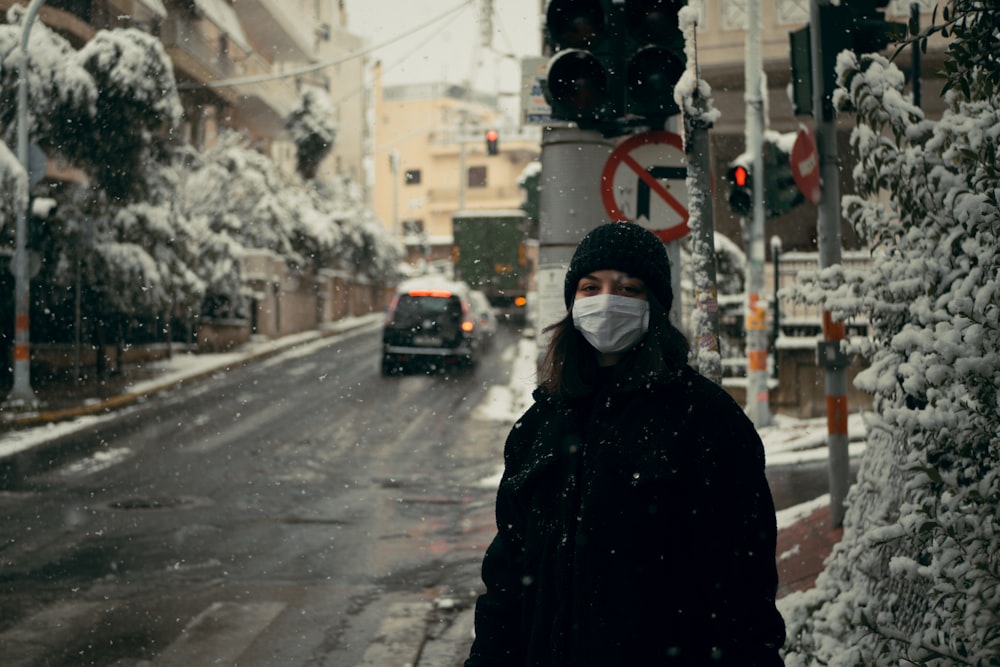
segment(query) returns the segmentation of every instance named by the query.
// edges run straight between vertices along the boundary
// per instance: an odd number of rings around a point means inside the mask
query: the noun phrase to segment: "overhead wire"
[[[238,85],[257,83],[303,75],[343,63],[361,57],[386,46],[411,36],[415,33],[464,9],[469,5],[473,4],[474,0],[463,0],[459,4],[436,16],[410,29],[405,34],[400,34],[384,41],[351,53],[331,59],[290,69],[285,71],[251,76],[233,78],[201,83],[187,83],[178,85],[179,90],[228,87]]]

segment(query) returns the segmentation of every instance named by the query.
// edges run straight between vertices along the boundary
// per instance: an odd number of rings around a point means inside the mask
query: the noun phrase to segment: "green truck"
[[[524,322],[529,269],[526,254],[526,213],[518,209],[492,210],[459,211],[453,215],[453,254],[455,279],[466,282],[474,289],[482,291],[505,320]]]

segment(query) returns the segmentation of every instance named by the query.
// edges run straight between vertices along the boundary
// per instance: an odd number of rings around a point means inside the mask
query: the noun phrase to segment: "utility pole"
[[[696,314],[694,333],[697,367],[700,373],[717,384],[722,384],[722,368],[719,339],[719,317],[713,205],[712,201],[709,154],[710,148],[708,133],[712,126],[711,115],[711,100],[702,94],[700,74],[696,58],[696,26],[692,25],[685,31],[689,70],[695,74],[696,85],[690,100],[686,100],[684,105],[685,149],[687,156],[689,192],[702,194],[698,201],[689,200],[689,225],[692,230],[692,258]]]
[[[842,263],[842,254],[840,228],[840,195],[835,115],[831,97],[833,91],[825,90],[824,68],[832,67],[836,53],[823,53],[820,0],[811,0],[810,7],[811,72],[813,84],[813,112],[822,186],[821,200],[818,206],[817,237],[820,270]],[[824,307],[822,314],[823,339],[819,344],[817,359],[823,367],[827,410],[829,473],[829,485],[831,500],[831,525],[838,528],[843,522],[849,474],[847,385],[846,374],[847,360],[841,346],[847,334],[843,322],[834,322],[830,310]]]
[[[765,244],[764,233],[765,212],[764,203],[764,173],[762,148],[764,124],[764,111],[762,88],[760,0],[747,0],[747,28],[745,46],[746,151],[752,156],[753,208],[748,231],[748,264],[746,285],[745,320],[747,359],[747,383],[746,412],[756,427],[767,426],[770,422],[767,358],[768,344],[766,299],[762,298],[764,283]]]
[[[30,408],[35,407],[38,402],[30,383],[30,288],[29,261],[26,247],[27,231],[27,208],[19,207],[16,220],[15,254],[13,264],[15,283],[15,332],[13,385],[6,401],[7,405]],[[17,156],[25,172],[29,172],[28,111],[28,43],[31,29],[39,11],[45,0],[32,0],[23,18],[20,42],[21,55],[19,73],[17,120]]]

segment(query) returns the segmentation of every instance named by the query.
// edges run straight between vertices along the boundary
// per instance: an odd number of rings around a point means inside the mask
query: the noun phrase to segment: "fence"
[[[766,266],[766,298],[772,325],[769,365],[773,377],[770,392],[771,410],[803,418],[819,417],[826,413],[823,372],[815,360],[817,342],[822,333],[822,306],[797,303],[780,291],[798,282],[800,272],[818,269],[818,254],[805,252],[790,252],[780,256],[777,271],[772,263]],[[739,401],[745,401],[746,360],[744,314],[744,294],[719,296],[720,328],[720,348],[725,386]],[[853,379],[866,365],[862,358],[853,358],[848,369],[848,401],[852,409],[871,406],[871,397],[853,388]],[[871,257],[865,252],[845,252],[841,263],[848,269],[864,269],[870,265]],[[868,322],[858,320],[847,323],[848,336],[868,336]],[[778,289],[775,298],[775,281]]]

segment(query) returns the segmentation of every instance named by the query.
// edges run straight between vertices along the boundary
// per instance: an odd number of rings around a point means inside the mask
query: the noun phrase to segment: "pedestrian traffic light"
[[[486,139],[486,144],[487,154],[492,156],[500,154],[499,153],[498,141],[499,137],[497,130],[491,129],[486,131],[485,137]]]
[[[544,92],[555,119],[577,122],[583,128],[618,118],[621,114],[621,36],[618,13],[613,10],[613,3],[609,0],[551,0],[546,11],[546,33],[548,42],[555,54],[548,63]]]
[[[679,108],[674,99],[674,89],[685,69],[684,37],[679,28],[678,13],[687,0],[627,0],[624,6],[624,20],[627,35],[625,72],[626,82],[625,112],[629,114],[657,121],[665,120],[669,116],[679,113]]]
[[[753,211],[753,184],[751,172],[748,167],[738,162],[730,164],[727,176],[730,186],[728,200],[731,211],[739,215],[747,215]]]
[[[766,216],[771,217],[776,217],[801,204],[805,198],[795,181],[792,171],[789,152],[784,150],[776,141],[768,140],[762,145],[764,168],[764,193]]]

